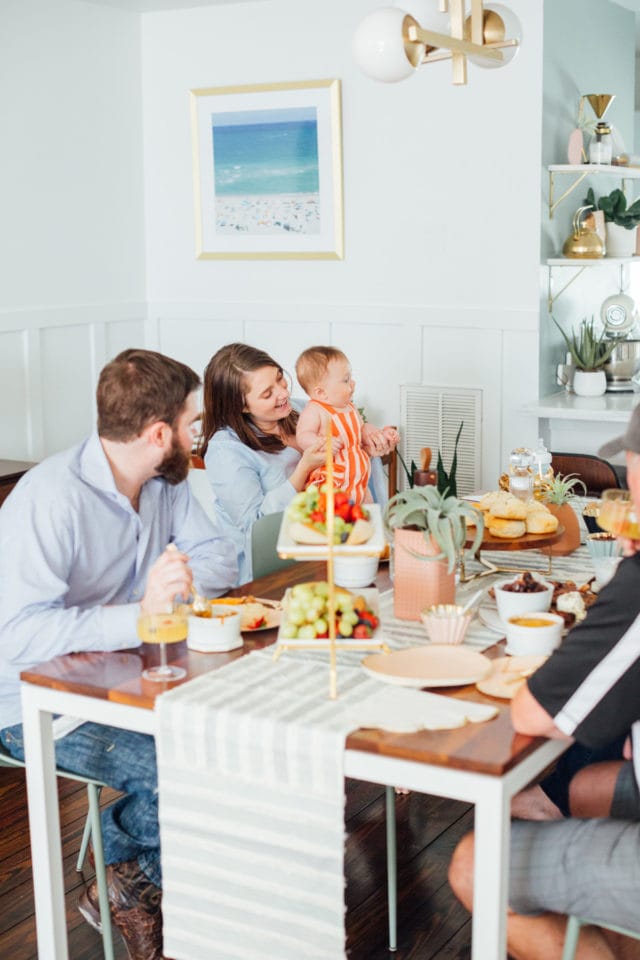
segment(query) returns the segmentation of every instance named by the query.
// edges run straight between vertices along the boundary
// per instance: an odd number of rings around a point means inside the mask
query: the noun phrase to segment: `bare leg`
[[[516,960],[562,960],[566,922],[566,917],[557,914],[547,913],[535,917],[519,915],[510,911],[507,923],[507,938],[509,955]],[[607,934],[595,927],[584,927],[581,932],[576,956],[577,960],[636,960],[640,957],[640,942]],[[474,853],[473,834],[467,834],[455,850],[449,869],[449,882],[455,894],[467,909],[471,911],[473,898],[473,857]]]
[[[577,773],[571,781],[569,789],[569,798],[571,815],[580,818],[593,818],[609,816],[617,778],[623,763],[622,761],[608,761],[594,764],[584,768]]]
[[[533,820],[537,821],[562,819],[562,813],[547,795],[538,783],[522,790],[512,798],[511,807],[511,816],[516,819]]]

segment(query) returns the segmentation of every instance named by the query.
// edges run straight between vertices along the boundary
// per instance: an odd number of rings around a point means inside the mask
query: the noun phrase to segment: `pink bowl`
[[[441,644],[458,644],[462,643],[472,617],[472,613],[462,614],[463,607],[455,604],[440,604],[429,607],[421,612],[421,618],[431,642]]]

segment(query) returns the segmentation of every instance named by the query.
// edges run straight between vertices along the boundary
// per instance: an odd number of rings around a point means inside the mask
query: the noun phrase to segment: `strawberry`
[[[372,635],[372,630],[364,623],[358,623],[355,627],[353,633],[353,637],[356,639],[369,639]]]

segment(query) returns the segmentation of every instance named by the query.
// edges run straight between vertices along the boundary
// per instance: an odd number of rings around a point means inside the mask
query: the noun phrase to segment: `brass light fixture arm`
[[[438,50],[431,53],[426,53],[421,62],[424,64],[451,59],[453,55],[451,51]],[[499,50],[514,47],[518,45],[518,40],[504,40],[506,41],[491,42],[483,45],[483,50]]]
[[[411,42],[417,42],[426,44],[428,48],[445,49],[451,51],[450,56],[456,53],[471,54],[493,60],[501,61],[503,57],[499,48],[517,45],[517,41],[507,41],[489,44],[477,44],[467,40],[435,32],[411,25],[407,31],[407,39]]]

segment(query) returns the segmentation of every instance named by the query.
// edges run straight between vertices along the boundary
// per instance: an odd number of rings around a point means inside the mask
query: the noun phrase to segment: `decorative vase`
[[[637,227],[630,229],[611,222],[606,222],[606,255],[610,257],[630,257],[635,255]]]
[[[578,396],[583,397],[598,397],[604,395],[607,385],[605,370],[590,371],[575,369],[572,384],[574,393]]]
[[[422,530],[405,528],[399,528],[394,530],[394,615],[401,619],[420,620],[422,610],[434,604],[455,603],[455,569],[449,574],[447,560],[426,560],[421,557],[435,557],[441,552],[437,544],[431,537],[428,543]]]
[[[560,540],[548,548],[549,551],[552,556],[565,556],[576,550],[580,545],[581,540],[580,535],[580,527],[578,517],[575,511],[569,502],[562,504],[547,503],[546,505],[551,513],[557,517],[560,525],[564,528],[564,532]]]

